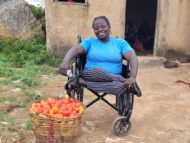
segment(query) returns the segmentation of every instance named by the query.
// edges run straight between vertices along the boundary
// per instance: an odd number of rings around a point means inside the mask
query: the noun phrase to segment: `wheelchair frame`
[[[121,117],[119,117],[114,121],[113,126],[113,130],[117,136],[123,136],[125,135],[130,131],[131,127],[130,118],[132,114],[132,112],[134,101],[134,89],[136,89],[136,93],[140,98],[141,94],[142,96],[140,88],[138,87],[137,83],[133,83],[131,87],[128,89],[126,89],[124,93],[120,95],[116,95],[116,103],[117,104],[113,105],[110,103],[104,98],[107,94],[108,93],[104,93],[101,95],[94,91],[86,87],[79,84],[79,78],[80,74],[84,68],[86,61],[86,55],[78,55],[76,58],[76,60],[71,67],[71,69],[73,73],[73,77],[77,78],[76,79],[77,84],[76,88],[70,91],[71,90],[67,90],[67,94],[72,98],[78,98],[76,99],[82,102],[83,102],[83,94],[84,88],[86,88],[98,97],[87,105],[86,106],[87,109],[89,107],[101,99],[110,106],[114,109],[119,113]],[[122,76],[126,78],[130,78],[129,62],[127,62],[127,65],[122,64]],[[82,43],[80,34],[78,37],[78,43]],[[68,82],[72,82],[74,79],[75,78],[71,78]],[[75,97],[75,92],[77,96],[78,97]],[[117,126],[118,124],[118,128]],[[119,128],[119,132],[118,130]]]

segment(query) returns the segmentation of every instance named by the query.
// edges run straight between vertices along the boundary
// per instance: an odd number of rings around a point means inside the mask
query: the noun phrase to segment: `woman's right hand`
[[[70,68],[69,62],[65,61],[64,60],[60,66],[59,73],[63,75],[67,76],[67,72]]]

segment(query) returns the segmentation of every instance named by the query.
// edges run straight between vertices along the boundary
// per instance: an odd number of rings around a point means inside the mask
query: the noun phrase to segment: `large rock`
[[[36,34],[40,36],[40,37],[44,37],[44,32],[42,29],[42,24],[37,20],[28,3],[23,0],[14,0],[7,2],[0,6],[0,38],[3,39],[4,39],[15,36],[16,38],[20,39],[25,40],[32,36],[36,36]]]

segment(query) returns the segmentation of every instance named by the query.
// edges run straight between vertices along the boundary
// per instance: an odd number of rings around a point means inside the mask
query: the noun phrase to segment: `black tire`
[[[114,122],[113,125],[112,129],[113,128],[114,133],[118,136],[123,136],[127,135],[131,128],[131,123],[129,119],[127,122],[127,117],[123,116],[118,117]]]

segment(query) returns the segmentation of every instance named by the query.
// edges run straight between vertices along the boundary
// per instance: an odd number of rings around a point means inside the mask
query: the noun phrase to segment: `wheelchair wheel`
[[[123,136],[127,135],[131,128],[131,122],[128,120],[127,122],[127,117],[123,116],[118,117],[114,122],[113,125],[113,129],[114,133],[118,136]]]
[[[76,75],[76,64],[74,62],[72,65],[72,72],[74,78]],[[75,99],[75,89],[74,89],[70,91],[70,97],[74,99]]]

